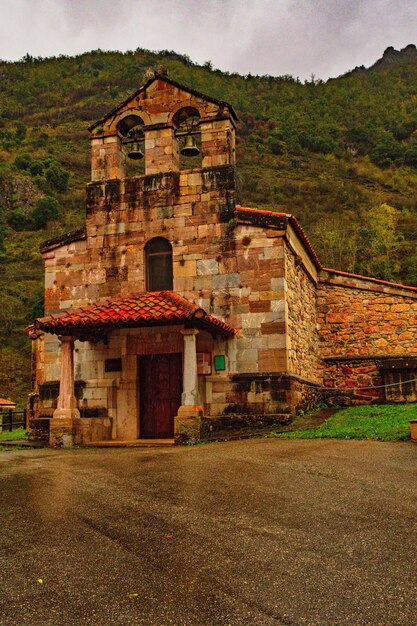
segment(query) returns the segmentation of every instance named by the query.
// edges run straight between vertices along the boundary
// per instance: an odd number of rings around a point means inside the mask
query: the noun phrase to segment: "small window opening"
[[[146,266],[146,282],[148,291],[160,291],[173,289],[173,274],[172,247],[169,241],[163,238],[156,238],[148,242],[145,250]]]

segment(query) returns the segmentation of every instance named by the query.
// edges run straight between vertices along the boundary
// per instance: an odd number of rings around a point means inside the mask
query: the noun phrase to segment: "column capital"
[[[58,335],[58,338],[61,343],[74,343],[76,339],[74,336],[70,335]]]
[[[180,332],[183,336],[188,336],[192,335],[196,336],[199,332],[199,330],[197,329],[192,328],[190,329],[184,328],[186,329],[181,329]]]

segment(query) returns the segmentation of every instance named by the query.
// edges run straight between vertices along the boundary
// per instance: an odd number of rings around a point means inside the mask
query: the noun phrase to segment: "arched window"
[[[173,290],[173,284],[172,246],[166,239],[158,237],[148,242],[145,249],[146,271],[146,282],[148,291],[152,291]]]

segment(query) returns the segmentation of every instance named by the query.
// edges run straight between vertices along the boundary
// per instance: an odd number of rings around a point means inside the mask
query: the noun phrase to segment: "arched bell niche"
[[[201,168],[202,164],[200,120],[200,116],[199,111],[195,108],[188,105],[177,110],[172,119],[175,130],[175,135],[178,143],[179,155],[179,163],[180,169],[192,169]]]
[[[117,130],[119,134],[123,148],[125,171],[125,177],[138,176],[142,176],[145,172],[145,137],[144,130],[145,124],[142,118],[137,115],[131,114],[120,120],[117,125]]]

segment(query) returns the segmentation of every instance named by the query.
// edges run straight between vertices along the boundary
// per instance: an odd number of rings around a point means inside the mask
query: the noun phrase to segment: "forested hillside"
[[[375,64],[369,71],[361,67],[342,77],[323,82],[312,77],[306,84],[290,76],[276,77],[229,74],[213,69],[209,63],[200,67],[187,58],[171,52],[154,53],[140,49],[126,53],[96,51],[78,56],[39,59],[28,56],[14,63],[0,61],[0,283],[1,300],[0,396],[10,395],[20,400],[28,386],[30,343],[22,329],[42,310],[42,263],[38,248],[41,241],[84,224],[84,187],[89,178],[88,125],[136,90],[153,67],[166,66],[172,79],[232,104],[240,116],[238,154],[241,204],[290,212],[299,218],[324,265],[417,285],[417,57],[414,46],[406,47],[407,54],[387,52],[385,62]]]

